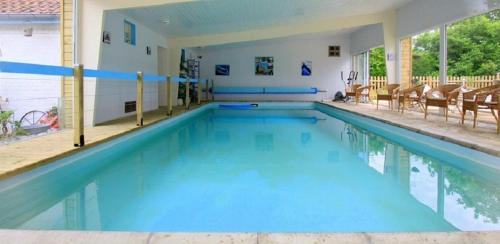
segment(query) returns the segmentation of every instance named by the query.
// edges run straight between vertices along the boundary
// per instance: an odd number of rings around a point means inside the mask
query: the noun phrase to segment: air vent
[[[125,104],[125,113],[128,113],[136,111],[136,101],[126,101]]]

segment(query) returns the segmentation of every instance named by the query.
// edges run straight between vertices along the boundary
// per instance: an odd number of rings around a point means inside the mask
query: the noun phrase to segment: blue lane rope
[[[13,62],[0,61],[0,72],[7,73],[31,74],[45,75],[64,76],[73,76],[73,68],[64,67],[58,66],[47,65],[33,64]]]
[[[104,79],[109,79],[130,80],[137,80],[137,74],[135,73],[127,73],[110,71],[102,70],[84,69],[84,77],[90,77]]]

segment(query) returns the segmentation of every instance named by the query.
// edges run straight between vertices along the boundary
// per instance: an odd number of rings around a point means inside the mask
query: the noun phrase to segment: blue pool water
[[[500,230],[500,174],[498,158],[318,104],[308,103],[291,104],[260,104],[259,108],[241,109],[218,109],[217,104],[212,104],[172,120],[150,127],[23,174],[0,182],[0,228],[26,229],[133,231],[232,232],[371,232],[493,230]]]

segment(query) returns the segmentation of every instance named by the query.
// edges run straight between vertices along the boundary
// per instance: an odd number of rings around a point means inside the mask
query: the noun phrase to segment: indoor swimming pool
[[[273,103],[239,104],[211,103],[188,113],[142,129],[22,174],[0,181],[0,228],[4,229],[195,232],[399,232],[500,230],[500,158],[337,109],[320,103]]]

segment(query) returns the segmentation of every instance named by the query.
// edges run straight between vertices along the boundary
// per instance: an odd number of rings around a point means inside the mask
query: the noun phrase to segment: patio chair
[[[427,118],[428,111],[428,107],[431,106],[437,107],[444,108],[445,117],[445,121],[448,122],[448,113],[449,105],[456,105],[460,91],[461,85],[457,84],[447,84],[443,85],[439,85],[438,87],[432,89],[425,93],[425,101],[424,118]]]
[[[397,98],[396,95],[399,89],[400,85],[398,84],[388,84],[384,93],[377,92],[377,105],[376,103],[377,111],[379,106],[379,101],[388,101],[389,103],[389,109],[393,110],[393,100]]]
[[[421,84],[414,87],[409,88],[402,90],[399,91],[398,96],[398,112],[399,112],[401,108],[401,113],[404,113],[405,105],[407,101],[409,101],[411,105],[415,104],[421,108],[423,110],[424,105],[423,107],[422,98],[423,98],[425,85]]]
[[[500,134],[500,89],[499,89],[493,94],[491,102],[489,102],[485,103],[489,106],[493,113],[495,109],[497,112],[496,117],[494,113],[493,114],[496,119],[497,123],[497,134]],[[496,100],[495,98],[496,96]]]
[[[359,84],[353,84],[350,88],[346,88],[346,102],[350,97],[354,97],[356,96],[356,92],[357,88],[361,87],[363,85]]]
[[[351,90],[349,91],[346,90],[346,97],[354,97],[355,99],[355,103],[358,104],[361,97],[367,97],[369,100],[369,95],[370,87],[369,85],[365,86],[363,86],[359,84],[353,84]]]
[[[463,125],[464,123],[466,111],[472,111],[474,115],[473,122],[473,128],[475,128],[477,123],[477,115],[479,109],[490,109],[498,124],[498,99],[500,91],[500,84],[490,86],[463,93],[462,112],[462,119],[461,121]],[[487,97],[491,97],[491,101],[487,101]],[[497,114],[495,114],[495,110],[497,110]]]

